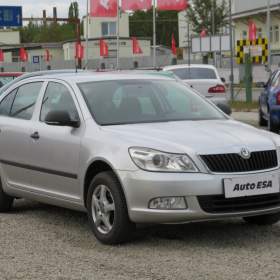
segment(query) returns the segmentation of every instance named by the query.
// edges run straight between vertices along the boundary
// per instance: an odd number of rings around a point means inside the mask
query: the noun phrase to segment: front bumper
[[[206,174],[200,173],[186,174],[158,173],[139,170],[134,172],[124,171],[119,171],[118,174],[122,184],[125,193],[128,209],[130,219],[134,222],[139,223],[182,223],[190,221],[207,220],[219,219],[235,217],[250,216],[272,213],[276,212],[280,212],[280,204],[275,206],[257,210],[251,209],[244,211],[231,212],[214,214],[203,211],[198,200],[198,196],[209,196],[224,195],[223,179],[245,176],[249,174],[225,174],[221,175],[215,174]],[[185,197],[188,207],[186,210],[156,210],[148,208],[149,201],[154,198],[161,197],[171,197],[174,196],[181,196]],[[267,173],[280,174],[280,169],[262,173]]]

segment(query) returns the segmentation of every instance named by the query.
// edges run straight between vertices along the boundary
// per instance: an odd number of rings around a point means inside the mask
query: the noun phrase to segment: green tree
[[[76,38],[75,31],[76,33],[76,24],[72,22],[68,23],[61,24],[54,22],[45,25],[43,24],[33,23],[31,20],[28,25],[20,29],[21,39],[22,43],[35,43],[56,42],[70,40]],[[70,19],[77,19],[79,16],[79,8],[77,2],[72,2],[69,8],[69,15]]]
[[[171,46],[171,41],[172,33],[174,33],[175,38],[178,42],[178,13],[174,11],[158,11],[156,19],[157,39],[157,44],[168,46]],[[153,14],[152,9],[148,11],[137,11],[132,14],[129,18],[130,32],[130,36],[141,37],[146,37],[153,38]]]
[[[188,17],[193,27],[193,31],[198,34],[205,28],[209,34],[213,34],[213,27],[214,29],[214,33],[218,33],[222,27],[228,24],[227,18],[229,9],[227,4],[225,0],[223,0],[220,4],[215,0],[192,0],[192,4],[188,10]],[[212,19],[214,15],[214,20]],[[214,22],[214,27],[212,26]]]

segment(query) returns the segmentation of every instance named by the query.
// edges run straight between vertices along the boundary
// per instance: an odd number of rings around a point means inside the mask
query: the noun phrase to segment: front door
[[[67,111],[73,120],[81,120],[81,116],[78,112],[78,107],[73,92],[66,84],[54,82],[49,82],[42,100],[42,104],[40,114],[32,132],[33,137],[31,146],[32,158],[32,165],[34,169],[32,173],[32,183],[37,190],[43,194],[61,199],[72,200],[72,201],[79,200],[80,196],[79,187],[79,161],[81,136],[84,129],[82,121],[80,128],[46,125],[45,118],[50,111]]]

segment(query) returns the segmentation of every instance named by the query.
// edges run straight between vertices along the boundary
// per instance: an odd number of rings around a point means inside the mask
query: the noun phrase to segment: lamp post
[[[86,16],[86,22],[87,20],[86,25],[86,59],[85,68],[88,69],[89,51],[88,49],[89,45],[89,0],[87,0],[87,4],[86,9],[87,9]]]
[[[271,70],[271,17],[270,4],[270,0],[267,0],[267,30],[268,46],[268,57],[267,70],[270,74]]]
[[[155,4],[156,6],[156,1],[154,0],[153,1],[153,67],[156,68],[156,9]]]
[[[230,54],[231,52],[230,59],[230,67],[231,71],[230,78],[230,87],[231,99],[233,102],[234,98],[234,86],[233,88],[234,82],[234,55],[233,42],[233,38],[232,13],[232,0],[229,0],[229,21],[230,39]]]

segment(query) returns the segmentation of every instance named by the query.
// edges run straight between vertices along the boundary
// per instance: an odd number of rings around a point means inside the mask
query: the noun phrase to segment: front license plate
[[[224,179],[224,183],[225,197],[227,198],[231,198],[249,196],[261,195],[268,194],[277,193],[280,191],[279,186],[279,177],[275,174],[271,174],[267,175],[261,174],[263,175],[257,175],[240,177],[228,179]]]

